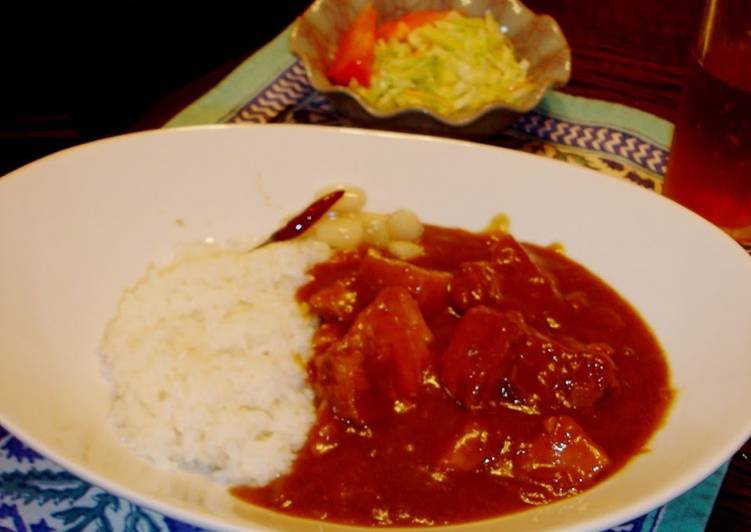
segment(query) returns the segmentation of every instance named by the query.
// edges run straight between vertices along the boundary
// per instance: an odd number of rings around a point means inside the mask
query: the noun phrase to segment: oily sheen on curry
[[[309,270],[313,280],[300,289],[297,297],[320,319],[307,372],[316,395],[317,420],[289,473],[262,487],[238,486],[232,492],[244,500],[293,515],[359,525],[422,526],[472,521],[514,512],[574,495],[612,475],[643,448],[667,412],[672,394],[666,360],[654,335],[633,308],[601,280],[553,248],[520,243],[504,231],[477,234],[427,225],[417,243],[424,252],[407,260],[396,259],[381,248],[367,244],[340,252]]]

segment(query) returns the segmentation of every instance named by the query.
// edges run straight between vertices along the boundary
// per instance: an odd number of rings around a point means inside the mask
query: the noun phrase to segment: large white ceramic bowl
[[[489,530],[598,529],[632,518],[682,493],[717,468],[751,433],[751,259],[723,233],[686,210],[650,192],[602,175],[531,155],[467,143],[392,134],[298,126],[235,126],[153,132],[100,141],[45,158],[0,179],[0,422],[43,453],[96,484],[178,518],[216,529],[244,528],[329,529],[340,527],[284,517],[237,502],[220,486],[193,475],[158,470],[130,453],[118,442],[108,423],[108,387],[101,375],[96,350],[104,325],[113,314],[120,293],[140,276],[150,261],[166,257],[174,243],[252,234],[263,236],[278,226],[283,217],[305,205],[322,186],[342,182],[364,186],[375,211],[408,206],[429,222],[480,230],[493,215],[506,211],[518,238],[539,243],[562,242],[570,256],[588,266],[624,295],[653,327],[669,358],[676,397],[665,423],[650,442],[650,449],[586,494],[562,502],[462,528]]]

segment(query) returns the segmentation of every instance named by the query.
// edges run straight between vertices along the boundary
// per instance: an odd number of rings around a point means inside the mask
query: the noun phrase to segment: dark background
[[[243,5],[217,3],[188,6],[187,1],[170,11],[141,6],[106,5],[76,13],[67,7],[54,12],[45,4],[30,5],[13,13],[0,13],[0,175],[48,153],[90,140],[145,127],[158,127],[156,123],[140,123],[156,107],[163,116],[180,108],[168,109],[174,93],[192,82],[196,85],[187,89],[196,97],[258,47],[264,44],[290,24],[310,3],[306,0],[278,0],[265,3],[247,2]]]

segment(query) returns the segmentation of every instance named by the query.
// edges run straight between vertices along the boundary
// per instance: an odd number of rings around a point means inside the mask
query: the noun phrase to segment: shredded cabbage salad
[[[425,107],[441,115],[450,116],[475,111],[492,102],[502,101],[513,102],[530,90],[530,84],[527,78],[528,61],[516,59],[512,45],[489,12],[482,18],[467,17],[453,11],[444,18],[411,31],[404,42],[396,39],[380,40],[376,43],[372,75],[369,88],[363,86],[353,79],[349,86],[376,108],[387,111],[416,106]]]

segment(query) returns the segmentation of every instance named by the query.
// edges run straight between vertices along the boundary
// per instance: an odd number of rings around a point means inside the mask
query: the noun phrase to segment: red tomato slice
[[[334,60],[327,71],[327,75],[334,83],[347,86],[353,78],[361,85],[369,86],[374,53],[376,26],[378,14],[373,5],[368,2],[339,40]]]

